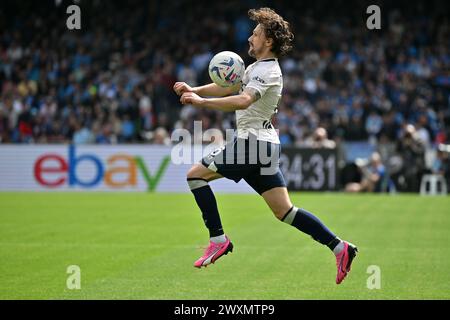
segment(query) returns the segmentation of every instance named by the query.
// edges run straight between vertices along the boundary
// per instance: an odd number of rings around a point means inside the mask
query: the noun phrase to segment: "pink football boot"
[[[233,251],[233,245],[229,239],[228,240],[228,236],[226,242],[222,243],[215,243],[210,241],[209,245],[206,249],[204,255],[200,258],[194,263],[194,267],[200,268],[204,266],[205,267],[210,264],[213,263],[222,256],[228,254],[228,253]]]
[[[337,274],[336,279],[336,284],[340,284],[345,278],[350,271],[352,262],[356,255],[358,251],[357,247],[352,244],[345,241],[344,242],[344,248],[336,257]]]

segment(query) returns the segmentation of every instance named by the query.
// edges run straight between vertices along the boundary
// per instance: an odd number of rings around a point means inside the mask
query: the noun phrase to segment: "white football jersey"
[[[242,83],[241,93],[246,88],[251,88],[259,92],[261,98],[244,110],[236,110],[236,116],[237,136],[240,138],[247,138],[249,133],[256,135],[258,140],[266,141],[277,144],[281,144],[277,132],[271,122],[273,115],[277,113],[278,104],[281,97],[283,86],[282,72],[277,59],[273,58],[257,61],[246,68]]]

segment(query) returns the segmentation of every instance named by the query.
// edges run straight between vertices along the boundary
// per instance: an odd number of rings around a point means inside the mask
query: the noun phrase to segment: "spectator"
[[[357,182],[350,183],[346,185],[346,192],[383,192],[388,189],[386,189],[386,180],[387,176],[386,169],[381,160],[381,156],[376,152],[371,155],[370,162],[368,165],[364,162],[359,161],[356,163],[358,167],[362,174],[361,182],[357,183]]]
[[[425,146],[423,142],[417,134],[416,128],[411,123],[405,126],[404,132],[397,144],[397,151],[402,159],[403,166],[398,178],[399,190],[411,192],[418,192],[421,179],[425,169]]]
[[[319,127],[314,131],[313,135],[309,138],[307,138],[304,145],[311,148],[321,148],[332,149],[336,148],[336,143],[332,140],[328,139],[328,134],[325,128]]]
[[[73,136],[73,143],[81,145],[82,144],[90,144],[95,143],[95,137],[91,131],[90,129],[85,126],[81,127],[79,123],[77,121],[76,128],[76,129]]]
[[[380,115],[379,115],[374,111],[372,111],[369,115],[366,120],[365,127],[366,132],[369,134],[369,142],[374,145],[376,144],[378,135],[382,129],[383,123],[383,121]]]
[[[153,136],[152,143],[158,145],[170,145],[171,143],[171,141],[167,131],[165,128],[160,127],[156,129]]]

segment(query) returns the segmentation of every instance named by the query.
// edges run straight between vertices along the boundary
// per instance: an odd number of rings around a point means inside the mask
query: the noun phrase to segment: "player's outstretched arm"
[[[231,95],[239,92],[241,86],[240,84],[230,87],[225,88],[219,86],[214,83],[208,84],[203,86],[195,87],[190,86],[184,82],[176,82],[173,88],[176,93],[180,96],[185,93],[191,92],[203,97],[222,97]]]
[[[237,95],[218,98],[203,98],[195,93],[191,92],[184,93],[179,101],[183,104],[189,104],[200,107],[204,107],[209,109],[225,111],[227,112],[246,109],[253,103],[258,100],[260,96],[258,91],[251,88],[246,88],[241,94]]]

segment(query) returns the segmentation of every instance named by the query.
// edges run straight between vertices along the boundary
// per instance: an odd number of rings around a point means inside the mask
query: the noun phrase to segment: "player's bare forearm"
[[[183,82],[176,82],[173,87],[173,89],[177,95],[181,96],[185,93],[194,93],[200,96],[207,97],[222,97],[235,94],[240,91],[241,86],[240,82],[234,86],[230,87],[221,87],[213,83],[206,85],[198,87],[190,87],[187,83]]]
[[[253,103],[254,99],[252,96],[245,92],[239,95],[223,97],[219,98],[203,98],[194,93],[191,92],[183,94],[180,100],[182,104],[190,104],[198,107],[202,107],[214,110],[218,110],[222,111],[229,112],[246,109]]]
[[[215,84],[216,83],[212,83],[202,86],[193,88],[193,92],[200,96],[205,97],[209,96],[210,97],[223,97],[228,96],[234,94],[240,90],[240,84],[236,85],[232,87],[221,87]]]
[[[233,111],[246,109],[251,103],[251,98],[244,95],[238,95],[236,96],[232,96],[220,98],[214,98],[204,99],[200,106],[210,109],[223,111],[228,112],[233,112]]]

